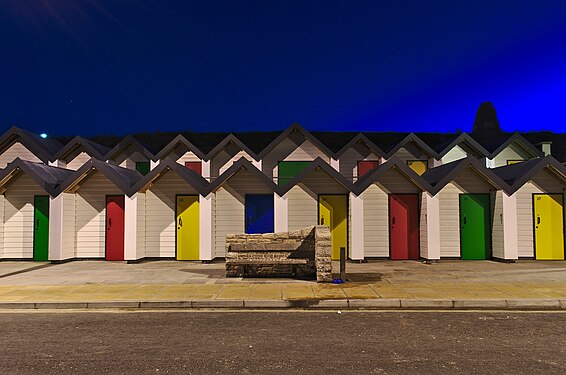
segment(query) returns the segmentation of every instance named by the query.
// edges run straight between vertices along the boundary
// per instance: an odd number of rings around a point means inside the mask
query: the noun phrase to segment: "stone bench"
[[[319,281],[330,281],[331,273],[330,249],[331,241],[327,227],[314,226],[296,231],[283,233],[255,234],[251,235],[245,234],[232,234],[226,236],[226,277],[286,277],[315,278]],[[317,228],[318,232],[318,254],[317,250]]]

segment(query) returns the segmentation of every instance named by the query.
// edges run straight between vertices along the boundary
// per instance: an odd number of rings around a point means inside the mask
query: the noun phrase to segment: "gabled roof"
[[[112,160],[118,155],[130,147],[134,150],[145,156],[149,159],[156,160],[155,155],[144,146],[137,139],[130,135],[125,137],[111,149],[110,149],[103,155],[103,160]]]
[[[275,192],[277,191],[278,187],[274,182],[255,166],[246,158],[242,157],[226,170],[216,179],[208,185],[207,189],[207,193],[202,195],[207,195],[215,191],[230,180],[233,177],[242,169],[244,169],[251,173],[262,183],[271,190]]]
[[[155,155],[156,160],[163,159],[167,157],[173,150],[173,149],[179,145],[183,146],[189,151],[193,152],[197,157],[201,159],[205,159],[206,155],[192,143],[186,139],[183,135],[179,134],[160,151]]]
[[[258,161],[260,160],[256,154],[241,141],[233,134],[230,134],[227,136],[202,159],[206,160],[210,160],[224,149],[228,144],[233,143],[234,144],[249,155],[255,160]]]
[[[202,195],[208,195],[207,191],[208,181],[194,171],[181,165],[171,158],[167,158],[162,161],[146,175],[141,178],[131,189],[136,192],[145,190],[161,176],[169,171],[173,171]]]
[[[489,155],[489,152],[479,143],[468,134],[466,133],[462,133],[448,144],[443,149],[438,152],[436,159],[439,160],[455,147],[463,143],[465,143],[470,147],[477,151],[481,156],[486,157]]]
[[[290,134],[296,131],[300,133],[308,140],[312,143],[326,155],[332,158],[334,157],[334,153],[326,146],[319,140],[308,131],[299,124],[295,122],[284,131],[276,138],[266,147],[258,154],[256,160],[259,160],[263,158],[272,150],[279,144],[289,137]]]
[[[526,139],[519,133],[515,132],[502,143],[497,146],[493,150],[488,156],[489,159],[493,159],[496,156],[508,146],[514,143],[519,143],[527,152],[531,153],[531,156],[536,157],[542,157],[544,156],[543,152]]]
[[[62,192],[67,191],[77,185],[80,185],[85,178],[95,171],[100,172],[120,189],[126,195],[131,196],[137,191],[132,188],[142,179],[143,175],[136,170],[124,168],[91,158],[91,159],[65,179],[61,185],[60,190]]]
[[[385,173],[394,168],[398,170],[413,182],[419,188],[424,191],[430,191],[432,187],[403,161],[396,157],[393,157],[386,162],[378,166],[377,168],[363,176],[352,186],[354,186],[353,190],[354,194],[359,195],[364,191],[372,184],[380,179]]]
[[[521,187],[543,169],[547,168],[554,174],[563,181],[565,188],[566,186],[566,166],[562,164],[550,155],[543,158],[528,160],[518,163],[491,169],[495,174],[510,186],[507,190],[508,194],[513,194]]]
[[[432,195],[436,195],[443,188],[457,177],[459,173],[469,168],[473,169],[477,172],[487,181],[496,188],[507,191],[508,185],[491,170],[484,165],[483,162],[471,156],[449,163],[445,164],[429,169],[421,176],[432,187],[429,191]]]
[[[60,142],[53,138],[49,138],[43,139],[38,135],[12,125],[0,138],[0,153],[3,152],[15,142],[20,142],[30,151],[45,163],[50,162],[52,155],[59,151],[62,147]]]
[[[434,157],[437,156],[436,152],[428,145],[423,141],[414,133],[410,133],[402,140],[395,146],[386,153],[386,157],[389,158],[393,156],[399,149],[405,146],[410,143],[414,143],[421,149],[430,157]]]
[[[385,152],[381,149],[365,135],[363,133],[359,133],[345,145],[337,152],[336,151],[335,157],[338,158],[348,150],[352,147],[359,142],[363,143],[370,151],[380,157],[385,156]]]
[[[323,172],[333,179],[344,188],[349,191],[353,191],[353,184],[345,177],[338,171],[331,166],[325,161],[322,158],[318,157],[313,161],[287,184],[283,186],[278,186],[277,192],[279,196],[283,196],[296,185],[300,183],[310,174],[315,170],[319,170]]]
[[[109,150],[109,148],[79,136],[76,136],[71,140],[62,148],[52,156],[51,161],[53,161],[64,158],[65,156],[74,152],[78,149],[81,149],[93,158],[104,160],[106,154]]]
[[[3,191],[4,185],[10,181],[21,172],[27,174],[44,190],[53,197],[58,196],[60,186],[66,178],[73,174],[74,171],[62,168],[51,166],[45,164],[26,161],[19,158],[16,158],[13,162],[9,163],[6,168],[0,171],[0,186]]]

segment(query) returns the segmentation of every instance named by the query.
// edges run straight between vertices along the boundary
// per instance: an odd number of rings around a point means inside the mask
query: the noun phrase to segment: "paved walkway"
[[[431,265],[413,261],[377,261],[360,264],[347,264],[347,283],[340,285],[320,284],[310,281],[287,279],[248,279],[224,277],[224,263],[203,264],[196,262],[158,261],[135,264],[98,261],[77,261],[56,265],[47,263],[2,261],[0,265],[0,308],[58,308],[115,307],[255,307],[274,308],[278,307],[377,308],[409,308],[413,307],[436,308],[566,308],[566,262],[547,262],[525,261],[509,264],[487,261],[444,261]]]

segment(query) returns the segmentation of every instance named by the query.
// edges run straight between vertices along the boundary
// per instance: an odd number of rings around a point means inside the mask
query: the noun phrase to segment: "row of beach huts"
[[[496,148],[487,149],[468,134],[460,134],[444,144],[430,145],[413,133],[384,150],[365,134],[357,134],[335,151],[298,124],[293,124],[256,153],[236,136],[231,134],[205,153],[180,134],[155,154],[130,135],[111,148],[77,136],[62,146],[56,139],[42,137],[15,127],[8,129],[0,138],[0,259],[31,259],[57,262],[75,259],[97,259],[135,261],[151,258],[208,261],[225,257],[225,234],[285,232],[317,224],[330,226],[334,259],[338,258],[340,247],[346,247],[350,260],[378,259],[494,259],[513,261],[519,259],[564,260],[566,166],[553,157],[548,143],[533,145],[518,133],[501,140]]]

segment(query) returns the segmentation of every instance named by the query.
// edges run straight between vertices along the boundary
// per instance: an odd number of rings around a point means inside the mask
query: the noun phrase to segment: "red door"
[[[358,166],[358,178],[360,178],[364,175],[377,168],[379,163],[378,161],[358,161],[357,168]]]
[[[113,261],[117,261],[124,260],[124,196],[120,195],[106,196],[106,260]]]
[[[390,258],[396,260],[419,260],[419,232],[418,228],[419,214],[418,210],[419,202],[419,198],[418,194],[398,194],[389,196],[389,215],[390,237]]]
[[[200,175],[202,175],[202,164],[199,160],[198,162],[185,162],[185,167],[194,171]]]

